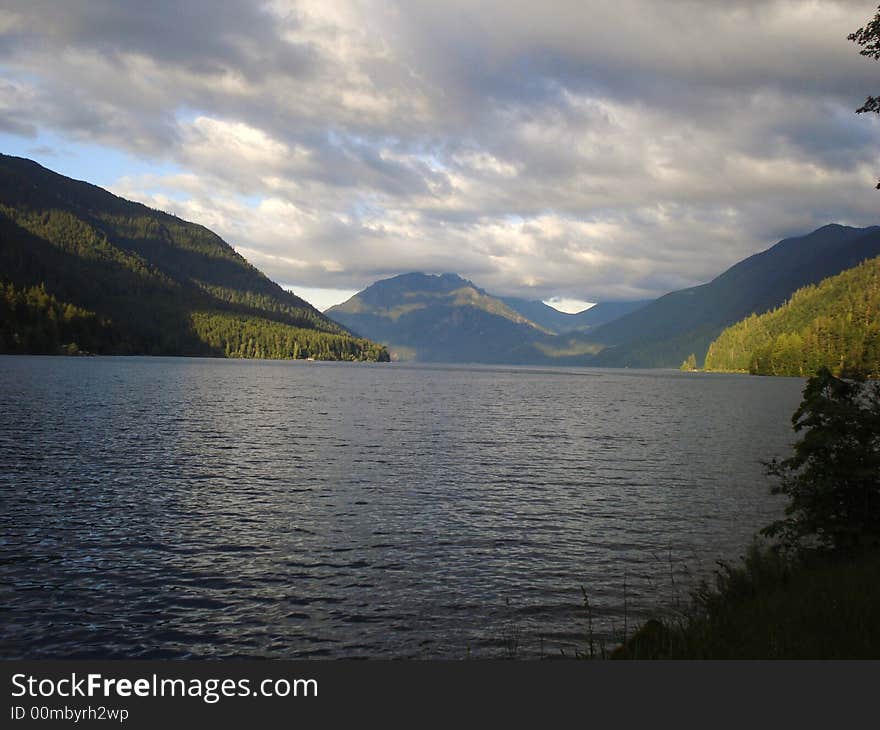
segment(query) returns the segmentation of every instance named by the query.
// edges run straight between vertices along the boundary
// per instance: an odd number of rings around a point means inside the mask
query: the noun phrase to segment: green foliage
[[[691,353],[682,363],[679,369],[682,371],[693,371],[697,370],[697,365],[695,353]]]
[[[344,328],[331,321],[316,311],[300,306],[296,306],[271,294],[229,288],[193,279],[195,284],[217,301],[230,305],[234,309],[240,311],[251,311],[260,316],[304,328],[310,328],[337,334],[347,334]]]
[[[75,354],[92,351],[105,339],[113,336],[110,323],[99,319],[94,313],[68,303],[61,302],[47,293],[43,285],[19,290],[13,284],[0,284],[0,352],[12,353],[59,354]]]
[[[192,312],[193,327],[199,338],[225,357],[238,358],[299,359],[311,358],[318,360],[358,360],[387,361],[388,355],[384,347],[366,340],[344,335],[333,335],[269,320],[214,311],[216,312]]]
[[[771,490],[773,494],[785,494],[790,500],[785,509],[786,517],[773,523],[761,532],[767,536],[779,539],[784,547],[799,549],[813,547],[840,552],[851,553],[880,544],[880,382],[864,383],[836,378],[826,368],[809,380],[804,391],[804,399],[792,418],[794,432],[803,434],[794,446],[794,454],[787,459],[770,461],[767,472],[780,480]]]
[[[255,345],[249,357],[312,357],[316,359],[388,359],[384,349],[354,336],[302,300],[271,281],[208,229],[117,197],[97,187],[57,175],[28,160],[0,155],[0,308],[0,352],[58,353],[75,350],[104,354],[227,355],[227,351],[246,352],[251,338]],[[202,327],[206,311],[223,320],[223,326]],[[298,342],[297,355],[274,343],[276,338]]]
[[[759,316],[753,315],[728,328],[709,346],[705,366],[707,370],[749,372],[754,374],[805,376],[824,366],[836,374],[860,373],[868,377],[880,377],[880,256],[814,285],[798,289],[783,306]]]

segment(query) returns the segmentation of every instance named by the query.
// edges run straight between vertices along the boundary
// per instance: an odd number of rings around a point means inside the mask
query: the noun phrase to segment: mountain
[[[388,359],[383,347],[356,337],[301,299],[272,282],[209,229],[116,196],[96,186],[59,175],[25,158],[0,156],[0,352],[25,353],[89,352],[93,353],[335,359]]]
[[[785,239],[766,250],[736,264],[709,283],[668,294],[640,309],[594,329],[584,336],[585,340],[605,348],[589,363],[595,365],[641,367],[676,367],[692,353],[696,354],[697,363],[701,364],[710,343],[728,326],[754,313],[762,313],[780,305],[801,287],[815,283],[880,254],[880,227],[862,229],[831,224],[804,236]]]
[[[409,273],[378,281],[340,305],[329,308],[325,313],[351,330],[388,345],[393,357],[426,361],[499,363],[540,361],[544,358],[533,346],[532,342],[548,337],[550,333],[514,310],[501,300],[488,294],[469,281],[451,273],[436,275]]]
[[[705,364],[706,370],[741,371],[765,375],[810,376],[823,366],[835,373],[860,373],[870,377],[880,377],[880,256],[813,285],[797,290],[785,304],[759,316],[753,315],[727,328],[709,347]]]
[[[645,306],[652,300],[610,302],[600,302],[586,310],[574,314],[561,312],[539,300],[531,300],[509,297],[500,299],[512,309],[536,324],[552,332],[560,334],[571,332],[585,332]]]

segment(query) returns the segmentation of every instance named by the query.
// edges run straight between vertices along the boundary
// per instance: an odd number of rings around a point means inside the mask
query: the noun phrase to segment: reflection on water
[[[741,552],[751,534],[779,511],[779,502],[769,497],[760,461],[785,452],[792,438],[788,419],[799,401],[803,381],[649,371],[576,370],[131,358],[0,358],[0,657],[430,657],[500,656],[516,641],[518,656],[560,653],[585,645],[581,585],[594,605],[594,626],[609,642],[622,628],[625,584],[630,626],[644,609],[678,591],[687,565],[697,571]]]

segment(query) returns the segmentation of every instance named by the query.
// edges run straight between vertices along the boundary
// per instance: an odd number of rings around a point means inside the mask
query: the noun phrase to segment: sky
[[[323,309],[381,278],[411,271],[456,272],[494,294],[552,301],[572,309],[589,302],[647,298],[710,280],[733,263],[788,236],[803,234],[831,222],[860,226],[880,224],[880,119],[853,113],[868,95],[880,93],[880,63],[863,57],[847,36],[872,18],[877,3],[846,0],[617,0],[613,3],[585,0],[443,0],[274,0],[265,3],[240,0],[4,0],[0,8],[0,152],[31,157],[49,168],[208,226],[268,275]]]

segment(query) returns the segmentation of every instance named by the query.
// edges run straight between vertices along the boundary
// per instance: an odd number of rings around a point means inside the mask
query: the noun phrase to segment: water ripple
[[[656,600],[670,598],[718,557],[733,557],[781,505],[768,496],[760,461],[784,453],[791,439],[788,417],[799,400],[802,381],[627,371],[225,361],[192,359],[0,357],[0,658],[447,657],[505,655],[514,639],[520,656],[560,653],[584,645],[583,585],[594,608],[594,632],[608,641]]]

